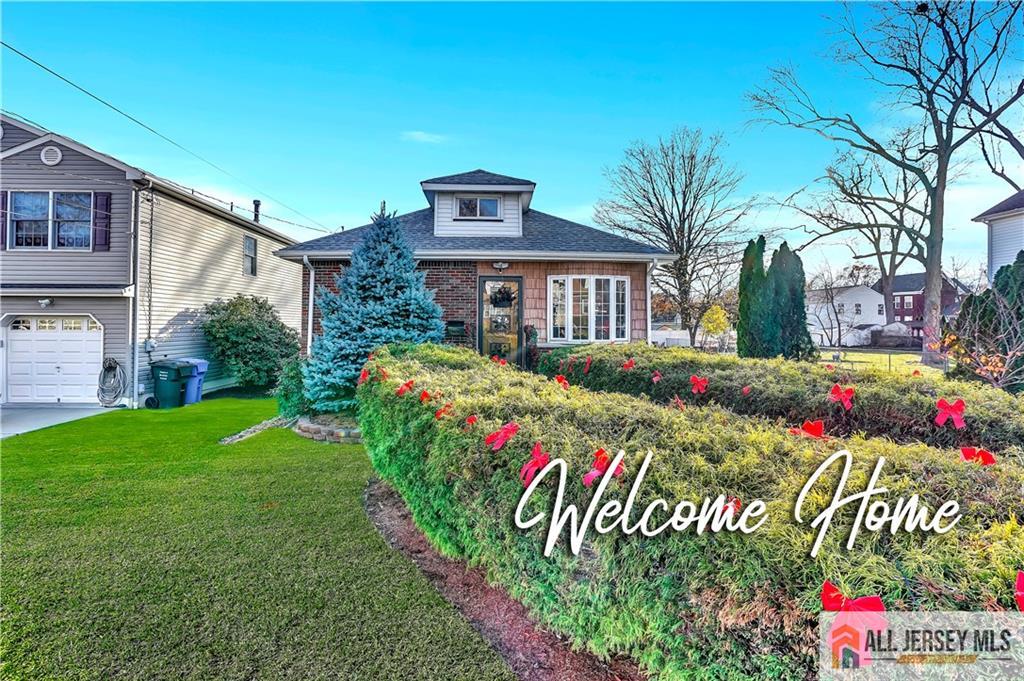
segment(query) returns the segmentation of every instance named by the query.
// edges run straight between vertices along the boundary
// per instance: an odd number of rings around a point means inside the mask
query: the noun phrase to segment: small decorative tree
[[[737,332],[737,351],[740,357],[775,357],[778,353],[779,333],[778,320],[774,311],[774,297],[771,290],[771,283],[764,269],[764,257],[766,246],[765,238],[761,235],[756,241],[751,240],[746,247],[740,272]]]
[[[778,339],[777,352],[787,359],[811,361],[817,359],[818,351],[810,335],[807,324],[805,293],[806,282],[801,259],[783,242],[773,255],[767,276],[773,299],[773,309],[772,316],[778,323]]]
[[[298,333],[282,322],[275,309],[266,298],[239,294],[227,301],[217,300],[204,306],[202,329],[213,356],[227,368],[242,386],[271,386],[276,384],[282,365],[299,354]]]
[[[700,325],[705,334],[717,339],[720,349],[722,345],[722,338],[729,328],[729,323],[728,316],[724,308],[716,304],[710,307],[702,316],[700,321]]]
[[[359,373],[368,356],[375,349],[387,343],[441,342],[444,330],[440,308],[424,282],[425,275],[415,270],[415,262],[394,214],[387,214],[383,202],[380,211],[375,215],[364,239],[353,253],[350,265],[336,280],[337,294],[321,287],[318,295],[322,332],[314,341],[310,359],[303,367],[305,393],[314,410],[321,413],[350,410],[356,406],[354,394]]]

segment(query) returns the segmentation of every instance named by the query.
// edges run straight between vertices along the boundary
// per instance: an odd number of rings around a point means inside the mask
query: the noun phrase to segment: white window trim
[[[503,200],[501,195],[471,194],[455,194],[453,198],[452,215],[453,220],[464,221],[481,221],[498,222],[503,221]],[[477,200],[477,211],[478,215],[474,217],[459,216],[459,201],[464,199],[473,199]],[[497,217],[479,216],[479,201],[482,199],[497,200]]]
[[[4,227],[7,231],[7,250],[12,251],[44,252],[69,252],[74,253],[93,252],[93,236],[95,216],[95,192],[90,190],[62,189],[56,190],[19,188],[8,190],[8,199],[7,222]],[[56,247],[56,240],[54,210],[54,193],[72,193],[89,194],[89,245],[85,247]],[[47,247],[15,246],[13,198],[14,193],[48,193],[47,242]]]
[[[575,344],[629,342],[631,338],[631,282],[629,276],[605,275],[557,274],[547,276],[546,307],[546,320],[547,344]],[[573,339],[572,304],[572,283],[573,279],[588,280],[588,339]],[[598,278],[609,280],[609,339],[595,339],[596,309],[596,287],[595,282]],[[565,338],[557,338],[553,337],[552,285],[555,280],[565,281],[566,303]],[[624,282],[626,299],[625,314],[625,336],[616,338],[616,317],[615,304],[616,284],[619,280]]]

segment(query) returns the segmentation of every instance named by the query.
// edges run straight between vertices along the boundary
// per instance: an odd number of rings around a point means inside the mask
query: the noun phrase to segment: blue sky
[[[536,208],[591,224],[592,206],[605,192],[604,171],[633,139],[652,139],[682,125],[722,132],[729,141],[728,157],[745,173],[744,194],[783,197],[816,178],[830,157],[830,145],[804,132],[753,125],[745,94],[763,80],[770,65],[793,64],[820,101],[866,117],[878,115],[875,92],[830,61],[829,4],[373,4],[44,4],[3,4],[3,39],[259,188],[329,227],[361,225],[382,199],[402,213],[426,205],[417,183],[424,178],[481,167],[537,181]],[[3,107],[159,175],[238,201],[263,198],[265,212],[300,222],[308,221],[203,164],[5,50],[0,65]],[[1012,192],[982,173],[968,173],[952,196],[947,253],[980,263],[985,253],[983,228],[968,219]],[[756,219],[766,227],[793,225],[792,217],[767,209]],[[810,269],[821,256],[845,260],[846,249],[832,248],[808,254]],[[313,238],[316,232],[282,227],[296,238]],[[798,243],[807,237],[793,231],[789,239]]]

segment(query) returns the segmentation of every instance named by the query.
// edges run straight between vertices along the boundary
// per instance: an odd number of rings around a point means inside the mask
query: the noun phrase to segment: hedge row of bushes
[[[824,420],[828,434],[843,435],[862,432],[870,436],[884,436],[900,442],[918,441],[941,447],[981,446],[996,452],[1013,447],[1024,447],[1024,399],[978,383],[864,370],[852,372],[839,366],[830,371],[826,366],[780,360],[759,360],[713,355],[683,348],[660,348],[639,343],[624,345],[592,345],[558,349],[541,356],[537,371],[548,376],[565,375],[570,382],[592,389],[647,396],[660,403],[672,402],[676,395],[686,405],[716,403],[740,414],[780,418],[793,425],[808,420]],[[954,403],[958,397],[964,399],[966,427],[958,431],[951,420],[941,427],[935,424],[939,397]],[[851,411],[827,398],[836,383],[855,389]],[[708,378],[706,393],[694,394],[690,388],[692,375]],[[632,368],[624,370],[622,365],[633,359]]]
[[[832,579],[847,596],[879,594],[889,609],[974,610],[1013,607],[1013,578],[1024,561],[1023,497],[1024,471],[1019,462],[1003,458],[993,467],[962,462],[958,452],[876,439],[821,441],[795,437],[765,420],[742,417],[716,406],[671,410],[625,394],[592,392],[494,363],[465,350],[425,346],[381,350],[367,366],[367,378],[358,389],[360,427],[374,467],[404,498],[418,526],[441,552],[485,569],[489,577],[525,604],[541,623],[601,656],[628,654],[661,679],[806,678],[812,676],[817,648],[816,623],[822,581]],[[569,553],[565,534],[550,558],[543,555],[548,523],[523,531],[512,520],[524,488],[518,474],[538,440],[551,457],[564,459],[569,467],[564,503],[585,509],[595,491],[581,484],[598,448],[627,451],[624,474],[611,483],[604,498],[624,501],[647,450],[655,456],[635,503],[639,510],[658,497],[674,503],[723,494],[767,503],[769,520],[753,535],[668,533],[657,536],[589,533],[579,557]],[[862,490],[879,456],[888,459],[880,484],[891,490],[887,498],[918,493],[932,510],[948,499],[959,500],[964,517],[950,534],[863,532],[851,552],[844,547],[855,509],[847,507],[836,518],[817,559],[808,557],[817,531],[793,521],[793,507],[800,490],[825,457],[843,446],[853,451],[855,463],[847,494]],[[552,510],[557,479],[545,478],[531,499],[526,517]],[[805,523],[827,507],[838,475],[829,475],[809,497]],[[497,452],[484,440],[509,422],[519,423],[519,431]]]

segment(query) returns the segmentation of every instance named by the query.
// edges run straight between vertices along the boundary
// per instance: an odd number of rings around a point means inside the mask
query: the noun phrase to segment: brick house
[[[925,272],[895,275],[893,283],[893,292],[895,321],[903,323],[910,329],[913,336],[919,338],[923,337],[924,317],[924,296]],[[972,291],[958,279],[942,274],[943,281],[941,295],[941,311],[944,319],[952,319],[958,314],[962,300]],[[881,279],[872,288],[881,293]]]
[[[447,342],[458,343],[521,363],[527,327],[536,329],[540,348],[586,342],[624,342],[649,339],[651,275],[656,266],[675,259],[669,252],[535,210],[531,205],[536,185],[531,181],[477,170],[420,182],[429,207],[397,217],[416,260],[443,311]],[[310,307],[317,285],[334,289],[336,275],[342,272],[366,231],[368,224],[278,250],[279,257],[304,264],[302,335],[307,353],[311,345],[310,329],[319,334],[320,313],[315,304]]]

